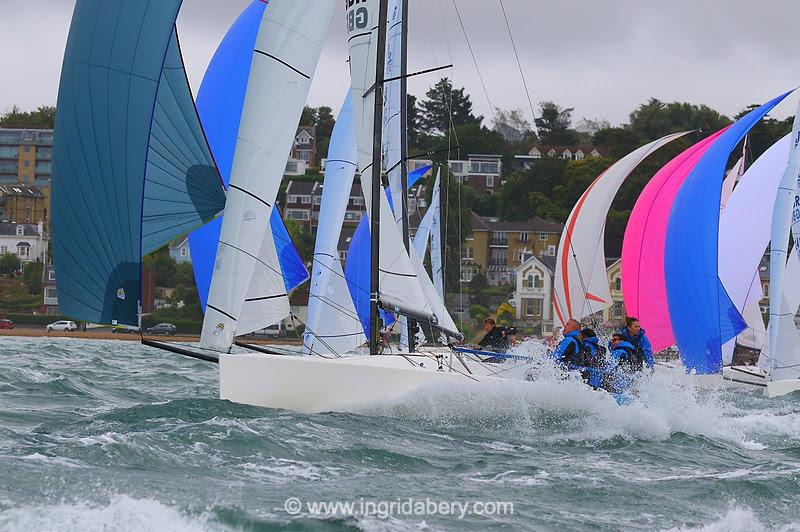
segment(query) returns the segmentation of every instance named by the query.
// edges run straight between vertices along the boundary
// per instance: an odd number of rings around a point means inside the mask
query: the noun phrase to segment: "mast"
[[[381,194],[383,194],[382,155],[382,139],[385,67],[384,61],[379,59],[385,55],[388,17],[388,0],[379,0],[379,10],[378,33],[374,106],[372,169],[373,177],[371,185],[372,189],[370,212],[371,248],[370,281],[370,355],[379,355],[380,347],[380,321],[379,294],[380,224]]]
[[[410,252],[410,236],[408,196],[409,192],[408,179],[408,112],[407,101],[408,85],[407,81],[408,67],[408,30],[409,0],[402,0],[402,23],[400,87],[400,123],[401,127],[400,142],[400,163],[402,198],[402,235],[406,250]],[[407,319],[408,345],[409,352],[413,352],[415,348],[416,338],[415,332],[416,326],[414,319]]]

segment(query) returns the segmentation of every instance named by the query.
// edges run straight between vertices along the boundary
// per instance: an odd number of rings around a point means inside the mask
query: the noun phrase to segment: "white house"
[[[170,242],[169,247],[169,251],[170,257],[179,263],[186,262],[191,262],[191,256],[188,236]]]
[[[46,264],[47,260],[47,250],[50,237],[43,229],[43,222],[36,224],[0,223],[0,253],[13,253],[17,255],[23,263],[39,260]]]
[[[552,331],[553,325],[552,304],[553,278],[554,274],[555,258],[547,256],[538,257],[530,255],[515,269],[516,285],[514,300],[518,320],[534,326],[541,325],[541,334],[548,334]]]

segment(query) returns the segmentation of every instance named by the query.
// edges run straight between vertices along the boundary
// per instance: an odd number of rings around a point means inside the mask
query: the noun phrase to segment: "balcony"
[[[503,238],[499,237],[492,237],[489,241],[489,245],[491,246],[502,247],[507,247],[508,245],[508,239],[507,237]]]

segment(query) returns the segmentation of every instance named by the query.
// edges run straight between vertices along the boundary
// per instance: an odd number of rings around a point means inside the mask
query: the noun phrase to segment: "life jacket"
[[[619,344],[614,350],[615,352],[620,351],[625,352],[619,357],[618,364],[619,368],[631,373],[643,371],[644,363],[643,355],[641,349],[637,350],[633,345],[628,342],[625,342],[629,345]]]
[[[566,364],[581,365],[581,359],[583,347],[583,343],[578,334],[571,333],[566,335],[562,342],[566,341],[569,342],[568,347],[564,349],[562,362]]]
[[[601,346],[597,338],[594,337],[585,339],[582,343],[580,353],[580,365],[593,368],[600,368],[604,366],[607,351],[605,347]]]
[[[637,335],[631,335],[627,327],[628,326],[624,326],[617,331],[624,336],[627,342],[631,344],[638,357],[643,361],[644,357],[644,349],[642,345],[641,346],[641,341],[645,333],[644,329],[641,329]],[[642,366],[640,364],[640,371]]]

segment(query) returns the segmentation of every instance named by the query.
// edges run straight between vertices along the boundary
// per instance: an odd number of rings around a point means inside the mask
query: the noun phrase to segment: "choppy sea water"
[[[577,383],[552,380],[427,388],[392,404],[366,405],[357,413],[307,415],[219,402],[216,366],[145,348],[134,342],[1,338],[0,343],[0,530],[268,530],[289,527],[296,530],[485,530],[489,528],[550,530],[601,529],[800,530],[800,396],[768,400],[757,394],[727,390],[675,372],[660,372],[642,384],[639,399],[625,407]],[[310,515],[312,502],[338,502],[354,505],[332,515]]]

